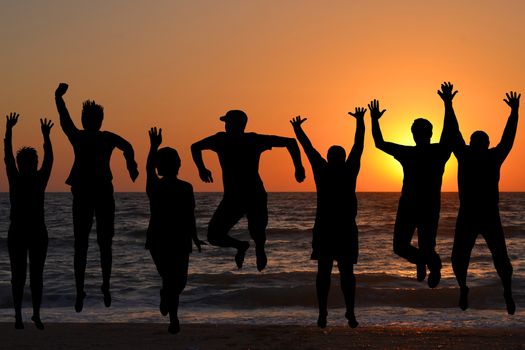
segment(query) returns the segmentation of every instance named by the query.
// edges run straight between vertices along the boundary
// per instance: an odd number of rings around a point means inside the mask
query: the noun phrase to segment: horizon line
[[[268,193],[318,193],[315,191],[265,191]],[[356,193],[401,193],[401,191],[356,191]],[[114,191],[114,193],[146,193],[146,191]],[[225,193],[222,191],[194,191],[194,193]],[[506,193],[525,193],[525,190],[518,191],[500,191],[499,194]],[[47,191],[44,193],[71,193],[71,191]],[[441,193],[458,193],[458,191],[441,191]],[[9,194],[9,191],[0,191],[0,194]]]

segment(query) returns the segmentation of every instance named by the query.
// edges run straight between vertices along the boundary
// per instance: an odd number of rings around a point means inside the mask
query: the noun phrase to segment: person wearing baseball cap
[[[260,272],[267,266],[267,257],[265,252],[266,228],[268,220],[267,195],[263,182],[259,174],[259,161],[262,153],[275,147],[285,147],[290,154],[295,168],[295,179],[301,183],[305,177],[305,172],[302,164],[300,152],[296,140],[292,138],[270,135],[265,135],[244,131],[248,120],[246,113],[240,110],[231,110],[219,118],[225,125],[225,130],[196,142],[191,147],[192,157],[198,169],[201,180],[207,183],[213,182],[212,172],[205,166],[201,152],[208,149],[217,153],[222,172],[224,195],[222,200],[210,221],[208,228],[208,242],[213,245],[221,247],[231,247],[236,249],[235,261],[238,268],[242,267],[246,252],[250,246],[248,241],[241,241],[232,237],[228,233],[241,218],[246,215],[248,222],[248,229],[256,249],[257,268]]]

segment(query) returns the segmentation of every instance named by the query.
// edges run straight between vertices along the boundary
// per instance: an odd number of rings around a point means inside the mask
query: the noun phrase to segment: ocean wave
[[[189,304],[196,306],[223,307],[229,307],[233,309],[246,309],[276,307],[317,307],[315,284],[311,284],[286,288],[278,287],[247,288],[225,292],[219,295],[204,296],[198,299],[192,299]],[[358,285],[356,289],[356,306],[363,307],[374,307],[378,306],[393,307],[432,308],[453,308],[457,307],[459,295],[459,288],[445,288],[429,289],[424,287],[416,288],[378,288],[362,287]],[[469,298],[470,309],[484,309],[505,308],[501,287],[495,285],[487,286],[471,287]],[[328,303],[329,307],[345,307],[345,302],[339,284],[333,280]],[[516,300],[517,304],[524,302],[521,296]]]

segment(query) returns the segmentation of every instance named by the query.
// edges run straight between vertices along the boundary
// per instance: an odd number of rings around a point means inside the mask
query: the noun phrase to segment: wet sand
[[[174,335],[167,333],[167,324],[117,323],[47,323],[44,331],[37,330],[31,322],[25,322],[25,330],[15,330],[12,323],[0,323],[0,349],[98,349],[106,348],[117,349],[186,349],[190,350],[207,349],[367,349],[525,349],[525,327],[520,329],[473,329],[390,327],[360,327],[353,329],[346,327],[328,327],[324,330],[311,326],[267,326],[195,324],[183,324],[181,333]]]

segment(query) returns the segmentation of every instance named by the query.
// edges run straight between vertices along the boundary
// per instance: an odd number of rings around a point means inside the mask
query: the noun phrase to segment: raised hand
[[[350,112],[347,113],[357,119],[360,118],[364,118],[364,114],[366,113],[367,109],[365,108],[360,107],[356,107],[354,113]]]
[[[290,122],[294,128],[297,128],[302,126],[300,125],[308,119],[306,118],[301,118],[301,116],[297,116],[297,117],[291,119]]]
[[[162,129],[160,128],[159,127],[158,131],[156,127],[152,127],[149,132],[150,142],[151,147],[156,148],[158,148],[162,142]]]
[[[17,124],[19,116],[19,114],[15,112],[12,112],[8,115],[6,115],[6,128],[11,129]]]
[[[55,92],[55,96],[60,97],[61,97],[65,94],[68,89],[68,84],[64,83],[60,83]]]
[[[51,120],[47,120],[47,118],[42,119],[41,117],[40,121],[42,134],[45,136],[49,136],[50,134],[51,129],[54,125],[54,124]]]
[[[380,119],[383,114],[386,110],[387,109],[383,109],[381,112],[379,106],[379,101],[375,99],[368,104],[368,108],[370,109],[370,115],[373,120],[377,120]]]
[[[449,82],[445,82],[441,84],[441,90],[437,90],[438,95],[442,98],[442,100],[446,102],[448,101],[452,101],[454,97],[457,93],[458,92],[457,90],[453,92],[453,84]]]
[[[211,171],[205,168],[199,170],[199,175],[202,181],[208,183],[213,183],[213,180]]]
[[[503,101],[510,107],[514,110],[519,108],[519,100],[521,96],[521,94],[519,94],[516,92],[510,91],[512,92],[506,93],[506,97],[508,97]]]

